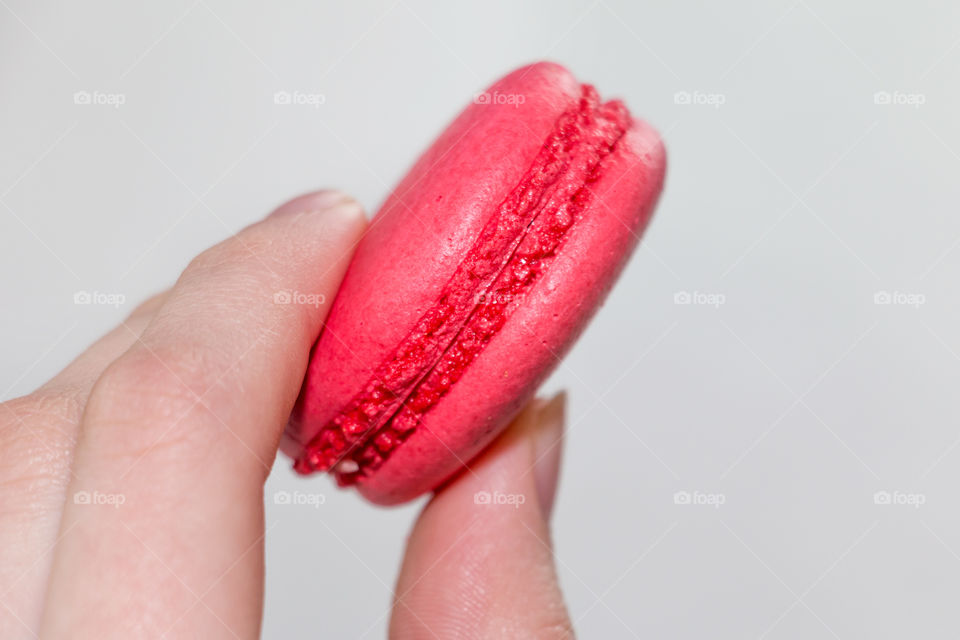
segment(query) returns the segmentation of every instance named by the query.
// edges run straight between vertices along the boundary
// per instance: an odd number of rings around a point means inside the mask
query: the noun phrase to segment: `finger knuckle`
[[[281,287],[281,279],[277,274],[283,272],[286,267],[280,261],[286,257],[286,252],[278,252],[273,238],[263,230],[254,226],[196,256],[187,267],[180,279],[180,305],[186,304],[186,299],[195,304],[204,304],[209,300],[211,282],[220,283],[220,288],[214,294],[229,302],[237,313],[252,313],[256,310],[262,311],[266,308],[273,312],[289,310],[282,307],[278,309],[273,306],[274,296]],[[183,292],[190,292],[189,297]]]
[[[203,345],[193,346],[179,345],[175,348],[150,349],[143,347],[132,350],[107,368],[95,385],[89,400],[84,418],[84,437],[96,438],[99,450],[110,452],[117,456],[138,458],[148,455],[201,455],[215,445],[218,437],[217,417],[207,406],[206,396],[220,384],[227,368],[215,351]]]
[[[13,504],[13,494],[34,499],[44,490],[61,488],[68,480],[71,451],[75,440],[75,426],[83,406],[75,394],[65,391],[40,391],[0,404],[0,496],[0,503]]]
[[[25,421],[38,428],[45,426],[60,431],[68,424],[78,420],[83,409],[83,402],[78,391],[70,387],[48,388],[44,387],[27,395],[0,404],[0,430]]]
[[[256,225],[244,230],[232,237],[202,252],[191,260],[185,272],[186,277],[199,274],[205,275],[213,271],[220,271],[246,265],[253,261],[266,260],[271,253],[274,243],[273,239],[261,231]]]
[[[0,404],[0,450],[8,452],[24,434],[32,434],[31,440],[43,440],[47,442],[55,442],[66,439],[72,442],[74,435],[71,428],[79,419],[82,409],[82,402],[70,391],[38,391],[29,395]]]

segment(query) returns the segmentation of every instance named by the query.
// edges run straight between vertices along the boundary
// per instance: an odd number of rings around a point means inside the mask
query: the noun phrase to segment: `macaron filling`
[[[579,101],[560,116],[529,169],[505,199],[499,204],[431,308],[426,311],[393,352],[376,370],[360,392],[304,445],[293,466],[300,473],[333,470],[341,486],[353,484],[372,474],[410,435],[423,426],[421,419],[447,394],[502,326],[555,256],[571,226],[581,217],[585,205],[593,196],[590,187],[602,174],[603,161],[614,149],[632,122],[629,113],[620,101],[600,102],[595,89],[583,84]]]

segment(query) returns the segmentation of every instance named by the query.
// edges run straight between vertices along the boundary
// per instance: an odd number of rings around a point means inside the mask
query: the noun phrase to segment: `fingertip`
[[[519,637],[543,637],[543,629],[570,630],[570,623],[556,577],[548,520],[557,485],[564,416],[565,393],[547,400],[534,400],[488,450],[434,496],[419,518],[409,539],[397,590],[391,629],[397,637],[413,637],[424,628],[455,630],[466,637],[499,637],[500,623],[509,622]]]
[[[288,201],[274,210],[267,218],[279,218],[323,212],[329,212],[335,215],[349,217],[364,217],[363,209],[359,203],[350,195],[336,189],[326,189],[304,194]]]
[[[562,390],[538,409],[531,436],[533,447],[533,464],[532,471],[539,504],[544,518],[549,521],[553,511],[559,480],[562,456],[563,440],[566,418],[567,393]]]
[[[335,261],[349,257],[365,231],[367,224],[365,212],[361,204],[351,196],[338,190],[324,190],[300,196],[282,205],[267,217],[263,224],[273,228],[284,227],[283,234],[291,233],[291,227],[296,227],[293,233],[313,239],[316,254]]]

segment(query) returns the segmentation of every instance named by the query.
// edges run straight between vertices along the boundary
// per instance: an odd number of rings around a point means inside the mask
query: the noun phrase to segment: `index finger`
[[[302,381],[309,353],[365,223],[359,204],[332,191],[296,199],[265,220],[202,254],[190,264],[139,341],[105,371],[92,390],[82,421],[75,459],[76,476],[68,492],[41,631],[41,637],[125,637],[168,633],[175,637],[254,637],[259,631],[262,593],[263,483],[276,452],[277,443]]]

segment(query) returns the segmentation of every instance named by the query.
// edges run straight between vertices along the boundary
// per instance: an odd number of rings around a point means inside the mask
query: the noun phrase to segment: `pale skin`
[[[336,192],[320,192],[294,199],[268,217],[196,257],[170,290],[143,303],[121,324],[34,393],[0,405],[0,638],[257,638],[260,632],[264,591],[264,482],[276,457],[279,440],[303,379],[310,347],[319,332],[329,305],[273,303],[277,290],[312,292],[333,300],[352,250],[368,225],[357,203]],[[557,483],[563,426],[563,397],[532,403],[482,457],[432,497],[413,528],[394,592],[390,638],[565,638],[573,635],[554,569],[549,523]],[[474,503],[478,491],[524,497],[522,504],[502,508]],[[85,504],[75,496],[98,495],[123,504]]]

